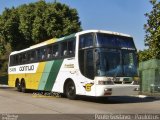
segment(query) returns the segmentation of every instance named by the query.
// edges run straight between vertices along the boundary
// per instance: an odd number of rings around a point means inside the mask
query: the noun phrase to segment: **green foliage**
[[[29,46],[43,41],[51,38],[56,37],[58,38],[67,35],[77,32],[81,30],[81,24],[79,20],[78,14],[76,10],[76,9],[69,8],[67,5],[55,2],[53,3],[46,3],[45,1],[41,0],[39,1],[34,3],[26,4],[20,6],[16,8],[14,8],[14,7],[10,9],[6,8],[0,16],[0,36],[6,43],[10,43],[12,48],[12,50],[18,50],[23,49]],[[1,52],[3,45],[2,47],[0,43],[0,50]]]
[[[11,51],[11,47],[9,43],[5,44],[3,44],[3,52],[0,53],[0,76],[6,75],[7,74],[8,62],[8,58]]]
[[[145,39],[145,45],[149,47],[147,54],[148,54],[150,58],[155,58],[160,59],[160,2],[157,2],[157,0],[150,0],[150,2],[152,5],[152,9],[150,13],[146,13],[145,15],[147,18],[147,22],[144,26],[145,32],[146,32]],[[145,54],[145,51],[144,52]]]
[[[20,6],[16,8],[12,7],[13,8],[6,8],[0,16],[0,69],[0,75],[5,74],[7,74],[7,69],[8,57],[11,51],[13,51],[23,49],[29,47],[29,46],[46,40],[54,37],[58,38],[67,35],[77,32],[81,30],[81,24],[79,20],[78,14],[76,10],[71,8],[67,5],[56,2],[52,3],[47,3],[43,0],[34,3],[26,4]]]
[[[0,41],[0,55],[4,54],[5,50],[4,44]]]
[[[142,50],[138,51],[138,54],[139,62],[146,61],[150,59],[151,57],[149,51],[150,50],[145,50],[141,51]]]

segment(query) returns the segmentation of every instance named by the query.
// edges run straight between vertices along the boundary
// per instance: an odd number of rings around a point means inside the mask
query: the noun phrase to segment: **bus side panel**
[[[47,91],[51,91],[55,82],[56,79],[60,69],[63,62],[63,60],[55,60],[51,68],[51,70],[48,77],[47,81],[45,85],[45,88],[43,88]]]
[[[45,88],[46,83],[48,79],[49,75],[51,71],[52,66],[53,66],[54,61],[50,61],[46,63],[44,70],[42,74],[42,76],[39,82],[38,89],[39,90],[44,90]]]
[[[9,74],[8,77],[8,85],[11,87],[15,87],[16,75],[12,74]]]
[[[37,73],[33,73],[19,74],[21,73],[13,74],[9,74],[9,79],[8,83],[10,87],[15,87],[15,83],[17,78],[18,78],[20,83],[22,79],[24,79],[26,87],[26,89],[32,89],[36,90],[38,89],[38,85],[40,81],[44,68],[45,64],[45,62],[41,62],[43,63],[39,63],[38,68],[34,68],[37,69],[36,72]]]
[[[25,75],[23,74],[9,74],[9,76],[7,77],[9,77],[8,81],[8,85],[11,87],[15,87],[16,79],[20,80],[18,81],[20,82],[22,78],[24,78]]]
[[[85,91],[86,92],[84,87],[83,85],[86,79],[85,78],[85,77],[80,74],[80,72],[77,67],[77,61],[76,63],[75,59],[64,59],[63,63],[62,64],[58,74],[56,80],[52,89],[52,91],[57,92],[63,93],[64,92],[63,90],[64,84],[67,79],[69,79],[73,80],[74,84],[75,82],[76,90],[76,94],[85,95]]]
[[[28,74],[28,78],[30,79],[30,85],[29,83],[28,89],[31,89],[38,90],[38,86],[40,82],[40,80],[42,76],[46,63],[47,62],[41,62],[41,64],[40,62],[37,70],[36,73],[32,74]]]

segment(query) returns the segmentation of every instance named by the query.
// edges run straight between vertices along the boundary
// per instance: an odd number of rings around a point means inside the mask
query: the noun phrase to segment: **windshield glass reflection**
[[[122,54],[123,65],[124,75],[127,76],[136,76],[137,74],[137,63],[136,56],[135,52],[131,51],[126,51],[128,50],[124,51],[123,49]]]
[[[97,33],[96,45],[102,47],[102,46],[104,47],[119,48],[130,48],[135,49],[135,44],[134,46],[133,38],[129,37],[120,36],[112,35],[101,33]]]
[[[119,75],[118,76],[122,74],[122,67],[120,61],[120,52],[114,51],[107,51],[104,49],[100,49],[96,52],[98,52],[97,55],[98,55],[97,58],[98,58],[96,62],[97,70],[97,74],[100,76],[115,76]]]
[[[137,66],[136,62],[136,58],[135,53],[130,51],[114,50],[108,50],[104,48],[98,48],[96,52],[96,75],[100,76],[115,77],[120,76],[118,77],[126,76],[124,77],[136,76],[137,74],[137,70],[136,66]]]

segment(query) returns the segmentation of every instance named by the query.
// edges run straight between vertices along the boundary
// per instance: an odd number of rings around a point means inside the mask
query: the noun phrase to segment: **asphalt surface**
[[[110,97],[109,99],[89,97],[82,96],[78,96],[78,100],[70,100],[66,98],[61,97],[59,94],[55,94],[43,93],[39,91],[30,91],[27,93],[23,93],[19,92],[14,88],[12,88],[4,86],[0,86],[0,114],[2,114],[1,119],[5,120],[6,117],[15,117],[16,120],[16,115],[18,115],[19,119],[22,118],[30,117],[36,119],[34,115],[38,116],[39,118],[47,120],[47,119],[42,117],[46,116],[49,119],[54,117],[52,115],[56,116],[56,119],[72,119],[74,120],[75,118],[79,120],[88,118],[89,119],[93,118],[94,120],[96,114],[159,114],[160,112],[160,100],[159,98],[149,97],[142,98],[136,97],[128,97],[124,96],[120,97]],[[6,116],[10,114],[14,116]]]

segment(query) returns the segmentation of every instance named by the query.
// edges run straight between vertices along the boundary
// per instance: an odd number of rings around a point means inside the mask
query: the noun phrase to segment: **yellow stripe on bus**
[[[46,64],[46,62],[43,62],[39,63],[36,73],[21,74],[9,74],[8,78],[9,76],[9,83],[8,81],[9,86],[14,87],[15,87],[15,83],[17,78],[18,78],[20,82],[23,78],[25,81],[26,85],[26,89],[33,89],[37,90],[38,88],[39,83],[44,70],[44,68]]]
[[[51,39],[45,42],[48,44],[50,44],[56,42],[57,40],[58,39],[55,38]]]
[[[36,89],[37,91],[38,87],[42,74],[43,73],[46,62],[41,62],[41,64],[40,62],[37,70],[36,73],[28,74],[27,73],[25,78],[27,79],[26,82],[26,88],[31,89]]]

